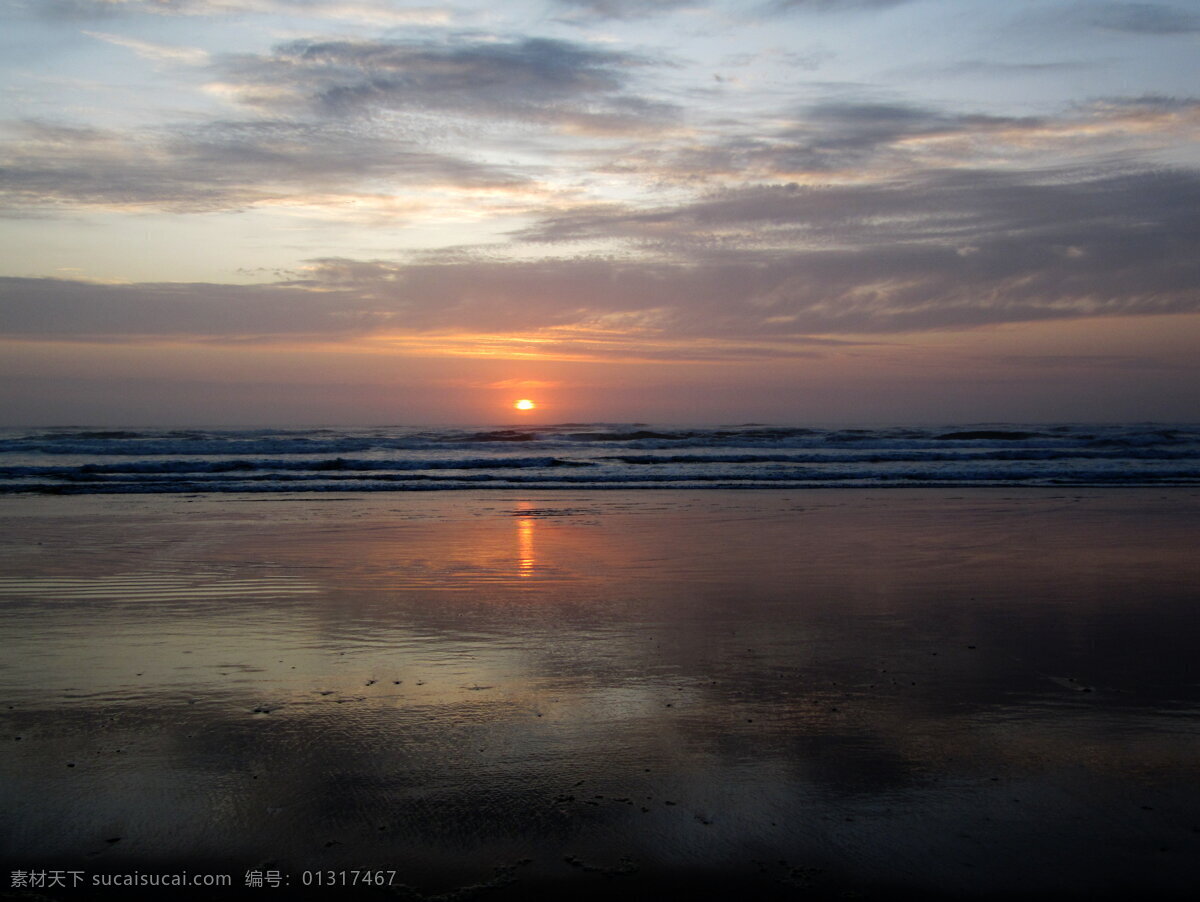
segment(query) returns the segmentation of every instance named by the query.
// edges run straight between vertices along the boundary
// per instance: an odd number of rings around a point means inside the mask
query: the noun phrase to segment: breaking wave
[[[0,431],[0,492],[83,493],[368,491],[433,490],[469,488],[571,488],[772,487],[926,485],[1187,485],[1200,483],[1200,427],[1192,425],[1047,425],[977,424],[936,428],[901,426],[876,429],[830,429],[753,424],[712,428],[570,423],[556,426],[437,429],[408,428],[252,430],[52,429]]]

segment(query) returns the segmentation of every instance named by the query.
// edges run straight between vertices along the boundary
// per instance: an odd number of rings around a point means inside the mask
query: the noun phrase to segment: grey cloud
[[[193,16],[202,15],[222,15],[261,11],[267,12],[328,14],[340,11],[336,0],[14,0],[17,6],[29,13],[47,19],[87,20],[139,15]],[[339,7],[344,15],[345,7]]]
[[[499,333],[581,324],[606,315],[645,315],[652,288],[667,289],[671,304],[685,304],[691,279],[672,284],[662,281],[672,273],[657,267],[615,265],[602,259],[531,263],[473,263],[449,265],[406,265],[382,262],[333,259],[315,262],[314,268],[274,285],[164,284],[107,285],[58,279],[0,278],[0,334],[26,337],[119,340],[165,336],[227,341],[269,341],[299,337],[334,338],[385,331],[413,334],[450,332]],[[718,279],[720,284],[732,289],[731,273]]]
[[[1060,243],[1073,244],[1072,236],[1103,237],[1114,233],[1132,241],[1143,235],[1163,232],[1196,238],[1200,212],[1200,176],[1190,171],[1162,171],[1102,178],[1066,172],[1030,176],[978,170],[947,170],[886,183],[816,187],[776,185],[726,191],[689,204],[646,211],[606,207],[549,217],[519,236],[530,241],[566,241],[615,237],[687,249],[707,246],[709,231],[741,228],[764,237],[776,246],[814,236],[849,246],[868,247],[935,241],[959,246],[967,242],[1014,235],[1050,237]],[[781,230],[773,236],[763,230]]]
[[[590,17],[610,19],[631,19],[646,18],[683,7],[698,7],[707,5],[707,0],[553,0],[556,4]]]
[[[866,175],[876,166],[894,170],[929,166],[929,157],[968,164],[990,140],[999,151],[1020,153],[1047,141],[1058,143],[1069,153],[1108,144],[1108,150],[1128,150],[1150,131],[1171,127],[1162,115],[1200,110],[1197,99],[1148,96],[1095,101],[1061,117],[1013,117],[945,112],[934,108],[895,103],[825,102],[794,111],[789,122],[765,132],[737,122],[724,123],[722,135],[707,142],[680,147],[651,147],[628,153],[608,166],[615,171],[647,172],[674,182],[701,182],[713,176],[734,177],[743,182],[774,179],[783,181],[798,174],[821,175],[855,170]]]
[[[245,178],[258,181],[293,180],[305,187],[321,187],[323,178],[336,183],[375,178],[389,178],[397,185],[446,180],[462,186],[489,187],[514,186],[526,181],[515,170],[478,163],[464,157],[427,150],[421,141],[411,141],[389,130],[272,120],[258,120],[245,122],[215,122],[199,128],[176,131],[168,143],[173,156],[183,159],[187,166],[217,172],[245,167]]]
[[[810,189],[787,186],[734,191],[681,207],[642,212],[601,209],[548,219],[523,237],[541,241],[622,237],[684,270],[713,260],[739,274],[729,298],[770,311],[770,316],[737,318],[740,327],[810,331],[890,331],[1074,316],[1200,311],[1200,176],[1193,172],[1159,172],[1099,179],[1061,174],[1036,180],[998,173],[954,171],[886,185]]]
[[[122,8],[101,0],[16,0],[14,5],[16,9],[30,15],[53,20],[81,20],[110,18],[123,12]]]
[[[49,19],[103,19],[138,13],[163,14],[184,14],[209,11],[211,5],[209,0],[118,0],[114,2],[110,0],[25,0],[18,4],[30,13]]]
[[[353,191],[370,182],[369,192],[399,193],[408,186],[442,182],[471,188],[528,185],[529,176],[512,166],[483,164],[456,150],[440,153],[435,130],[454,130],[453,114],[488,119],[504,117],[609,133],[658,127],[674,110],[623,90],[630,70],[646,64],[641,58],[557,41],[527,40],[513,43],[401,44],[389,42],[293,42],[272,56],[226,59],[227,71],[249,96],[259,92],[269,112],[257,118],[171,126],[125,133],[41,122],[17,123],[9,129],[13,136],[0,150],[0,199],[17,212],[59,204],[142,205],[179,212],[237,209],[272,200],[323,192]],[[404,116],[375,116],[379,111],[402,111]],[[459,137],[456,146],[470,146]]]
[[[846,162],[845,155],[857,160],[859,155],[908,137],[970,132],[976,134],[999,128],[1034,127],[1040,122],[1032,118],[1020,119],[979,115],[952,115],[921,107],[899,104],[869,103],[823,103],[803,111],[799,122],[793,127],[780,133],[781,138],[793,140],[798,149],[831,166],[843,166]]]
[[[10,144],[0,171],[0,197],[14,209],[61,204],[104,205],[142,205],[181,212],[235,209],[266,200],[300,196],[317,191],[351,190],[366,179],[386,179],[395,186],[444,182],[473,187],[516,186],[524,181],[520,174],[448,154],[435,153],[388,135],[363,130],[278,121],[220,122],[156,133],[123,133],[38,122],[21,124],[20,140]]]
[[[948,172],[886,186],[813,189],[780,187],[733,192],[676,208],[642,214],[610,208],[543,223],[541,238],[624,236],[665,252],[657,259],[582,258],[516,262],[462,259],[442,264],[330,259],[273,286],[103,286],[57,280],[6,280],[0,283],[0,309],[9,334],[68,336],[190,334],[219,339],[361,334],[379,331],[406,334],[453,332],[502,334],[552,328],[568,346],[575,334],[591,348],[602,334],[626,348],[685,339],[762,343],[811,350],[810,335],[886,333],[1063,318],[1200,312],[1200,175],[1193,172],[1148,173],[1100,179],[1029,178],[986,172]],[[729,246],[714,245],[710,230],[738,235]],[[754,243],[765,232],[779,239]]]
[[[304,107],[325,115],[367,114],[383,110],[418,110],[456,113],[480,117],[559,122],[625,123],[632,126],[674,117],[675,108],[624,93],[633,71],[651,65],[649,60],[632,54],[598,49],[560,40],[530,38],[507,43],[461,40],[455,43],[415,43],[380,41],[298,41],[279,46],[270,57],[241,56],[226,61],[228,78],[247,101],[267,107]]]
[[[942,170],[881,182],[808,187],[780,184],[740,188],[650,210],[609,204],[551,215],[513,237],[528,243],[603,242],[635,248],[640,258],[489,262],[464,256],[420,263],[323,260],[313,270],[271,286],[102,286],[59,280],[7,280],[0,289],[5,328],[13,333],[75,336],[187,334],[216,338],[359,334],[378,330],[502,332],[548,328],[620,327],[635,334],[797,342],[808,333],[895,331],[1079,316],[1200,311],[1200,174],[1187,170],[1104,172],[1064,169],[1042,172]],[[35,122],[0,172],[0,185],[16,203],[142,203],[177,209],[226,209],[277,194],[386,178],[393,184],[443,179],[478,185],[519,184],[519,174],[425,151],[367,118],[337,117],[317,124],[275,119],[218,123],[140,137]],[[813,107],[769,140],[743,136],[691,154],[700,175],[724,167],[826,169],[868,159],[907,137],[1042,129],[1043,120],[954,115],[900,104],[826,104]],[[565,95],[620,88],[620,59],[597,52],[597,74],[578,73],[559,90],[546,85],[541,101],[552,105]],[[580,48],[546,49],[545,68],[530,67],[523,45],[502,45],[522,60],[512,71],[541,83]],[[317,50],[299,66],[355,66],[364,45],[302,45]],[[1121,116],[1191,109],[1195,101],[1148,97],[1111,103]],[[455,65],[438,70],[434,51],[415,67],[430,94],[451,93]],[[497,58],[468,53],[463,84],[472,89]],[[397,47],[369,45],[386,59]]]
[[[882,9],[905,4],[915,0],[773,0],[768,4],[767,9],[773,12],[788,12],[792,11],[811,12],[835,12]]]
[[[1032,117],[1019,118],[982,115],[949,114],[923,107],[902,104],[844,103],[821,103],[796,112],[790,124],[767,133],[743,131],[739,135],[737,123],[727,126],[727,136],[707,144],[676,150],[648,149],[639,160],[636,154],[629,154],[614,166],[655,169],[664,177],[685,181],[695,180],[711,175],[750,174],[751,178],[774,178],[799,173],[821,174],[865,166],[885,153],[902,159],[910,153],[901,143],[914,137],[986,137],[989,132],[1023,130],[1032,131],[1042,127],[1045,121]]]
[[[751,53],[737,53],[728,55],[718,62],[720,66],[738,68],[748,66],[765,57],[769,56],[797,69],[811,71],[818,69],[835,55],[831,50],[815,45],[813,48],[803,52],[792,50],[773,50],[768,55],[761,52]]]
[[[1188,111],[1200,111],[1200,101],[1193,97],[1180,97],[1152,94],[1145,94],[1140,96],[1110,98],[1097,102],[1096,107],[1102,110],[1110,110],[1149,114]]]
[[[1085,13],[1090,24],[1110,30],[1149,35],[1166,35],[1182,33],[1192,33],[1200,31],[1200,15],[1163,4],[1149,3],[1106,3],[1102,4],[1090,4],[1081,8],[1081,12]]]
[[[0,307],[5,335],[23,335],[107,338],[189,335],[203,337],[277,336],[282,334],[331,333],[348,328],[332,316],[336,301],[286,286],[246,286],[190,283],[111,285],[56,279],[0,278]]]
[[[977,74],[1006,77],[1016,75],[1024,75],[1041,76],[1049,73],[1090,69],[1103,65],[1100,61],[1069,60],[1021,63],[1015,62],[975,59],[958,62],[951,65],[939,67],[936,71],[957,75],[962,74]]]
[[[1158,370],[1192,370],[1194,367],[1185,367],[1178,363],[1166,361],[1158,358],[1132,355],[1091,355],[1081,354],[1039,355],[1006,355],[995,358],[997,364],[1019,367],[1023,369],[1036,368],[1052,370],[1057,369],[1086,367],[1091,370],[1109,369],[1135,371]]]

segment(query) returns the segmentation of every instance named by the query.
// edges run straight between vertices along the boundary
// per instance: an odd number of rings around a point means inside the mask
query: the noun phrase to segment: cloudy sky
[[[1048,0],[464,0],[446,5],[401,0],[0,0],[0,424],[193,425],[513,422],[512,401],[534,397],[542,421],[903,423],[908,422],[1196,420],[1200,399],[1200,14],[1197,3]]]

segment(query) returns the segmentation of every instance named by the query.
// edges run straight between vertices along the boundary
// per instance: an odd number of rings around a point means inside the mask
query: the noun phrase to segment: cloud
[[[591,17],[591,18],[628,20],[646,18],[682,8],[694,8],[706,6],[708,0],[553,0],[557,5],[565,7],[576,15],[571,18]]]
[[[977,59],[970,59],[933,67],[921,67],[915,71],[925,71],[955,75],[982,75],[992,77],[1032,76],[1041,77],[1061,72],[1068,72],[1094,69],[1103,65],[1102,61],[1092,60],[1067,60],[1036,62],[1020,62]]]
[[[1002,236],[1043,235],[1065,246],[1078,246],[1070,235],[1127,235],[1129,239],[1159,230],[1190,235],[1189,218],[1200,212],[1200,175],[1189,170],[1157,171],[1102,177],[1085,172],[1055,171],[1027,174],[980,170],[946,170],[928,172],[886,182],[821,186],[769,185],[730,189],[692,202],[646,210],[612,205],[584,208],[546,218],[519,234],[523,239],[542,243],[613,238],[696,257],[710,252],[715,235],[745,234],[742,242],[726,242],[744,251],[765,248],[784,253],[824,245],[855,249],[935,243],[959,247]]]
[[[793,202],[769,186],[791,181],[827,187],[805,203],[852,213],[865,197],[882,204],[902,176],[960,168],[979,172],[1032,170],[1051,158],[1057,167],[1081,167],[1094,154],[1149,152],[1200,137],[1200,104],[1191,99],[1147,97],[1093,103],[1064,117],[1004,117],[948,113],[917,105],[843,102],[814,104],[758,133],[731,123],[712,133],[611,147],[575,145],[571,155],[545,159],[536,166],[488,159],[483,125],[441,116],[434,103],[457,104],[461,112],[489,106],[481,120],[501,105],[447,86],[455,66],[434,67],[436,58],[459,60],[456,52],[436,53],[412,65],[417,73],[436,68],[422,88],[419,75],[409,98],[414,119],[369,115],[266,115],[127,131],[37,121],[10,123],[0,153],[0,197],[13,217],[75,206],[198,212],[240,210],[262,205],[302,205],[316,215],[373,222],[421,215],[454,216],[467,212],[458,198],[472,198],[473,216],[537,215],[537,205],[553,200],[558,208],[516,235],[526,241],[630,240],[667,247],[684,237],[695,246],[703,237],[708,254],[795,243],[871,240],[871,223],[805,225],[790,213]],[[711,190],[691,203],[663,209],[583,205],[579,196],[540,180],[584,173],[608,173],[643,185],[728,186],[734,193],[721,200]],[[545,71],[535,66],[527,79],[555,84],[526,92],[524,114],[578,122],[570,95],[619,86],[619,74],[576,72],[574,84],[552,75],[575,52],[551,51]],[[757,231],[731,221],[710,229],[682,229],[680,217],[694,221],[731,201],[769,214],[784,205],[789,210],[777,227]],[[340,44],[315,52],[304,65],[315,65],[329,53],[335,61],[384,51],[374,45]],[[485,81],[496,57],[466,53],[464,85]],[[526,74],[532,64],[523,47],[501,46],[502,70],[515,50],[515,72]],[[501,96],[518,93],[502,76],[492,72]],[[463,133],[481,137],[459,152]],[[836,191],[838,184],[865,186],[863,191]]]
[[[936,329],[1057,318],[1200,311],[1200,173],[1196,169],[1136,167],[1127,156],[1103,164],[1062,154],[1063,142],[1142,138],[1152,144],[1196,133],[1200,105],[1189,99],[1147,97],[1096,103],[1064,119],[967,116],[901,104],[820,104],[760,141],[695,150],[688,164],[707,181],[743,153],[751,180],[666,203],[561,203],[512,233],[514,259],[478,258],[467,248],[410,262],[324,258],[272,286],[102,286],[67,280],[5,282],[6,323],[21,335],[192,335],[217,340],[308,335],[533,335],[540,350],[587,341],[589,347],[664,348],[664,342],[737,340],[796,352],[811,335]],[[538,187],[515,172],[408,145],[365,119],[324,123],[258,119],[163,132],[155,142],[101,130],[31,123],[0,174],[0,187],[18,208],[67,203],[200,210],[293,201],[379,179],[398,201],[423,184],[521,195]],[[1013,148],[1051,143],[1056,166],[979,165],[978,143],[984,139]],[[812,173],[831,172],[853,160],[858,177],[801,183],[753,181],[757,173],[806,165]],[[954,165],[923,166],[931,142]],[[663,161],[661,171],[684,171],[679,158]],[[969,149],[951,153],[944,145],[966,141]],[[564,256],[582,242],[584,256]]]
[[[39,122],[20,123],[0,165],[0,199],[15,210],[73,205],[129,209],[150,208],[181,212],[205,212],[240,209],[268,202],[302,203],[335,194],[377,196],[376,180],[386,180],[393,192],[425,186],[449,185],[462,190],[521,190],[528,182],[519,172],[425,149],[420,145],[360,128],[336,128],[279,120],[213,122],[203,126],[129,133]]]
[[[1024,174],[946,170],[882,185],[748,188],[649,212],[608,207],[545,220],[526,238],[543,242],[602,236],[646,246],[642,257],[554,258],[530,261],[464,260],[439,264],[333,258],[318,260],[275,285],[104,285],[61,279],[0,280],[0,306],[9,336],[90,338],[175,335],[216,341],[371,338],[421,353],[659,359],[767,358],[812,353],[814,336],[885,334],[1057,319],[1200,313],[1200,173],[1170,170],[1093,178],[1087,173]]]
[[[949,172],[892,185],[809,189],[749,189],[657,214],[649,239],[640,218],[604,216],[603,235],[627,233],[673,252],[661,261],[552,260],[537,265],[437,268],[403,272],[412,297],[437,297],[431,307],[452,309],[472,296],[484,321],[492,304],[519,323],[526,309],[533,317],[525,325],[573,325],[610,322],[617,331],[693,336],[778,337],[837,332],[881,332],[1098,315],[1200,311],[1200,175],[1186,172],[1153,173],[1086,180],[1057,177],[1031,181],[1000,174]],[[731,230],[743,238],[715,254],[711,232]],[[758,245],[751,239],[762,232],[775,233]]]
[[[1036,119],[977,115],[948,114],[925,107],[893,103],[827,102],[806,109],[792,126],[780,131],[778,138],[791,144],[787,167],[794,170],[830,170],[860,165],[866,158],[884,148],[896,148],[901,142],[915,138],[945,137],[951,135],[985,136],[1002,130],[1027,129],[1038,124]]]
[[[905,4],[915,0],[772,0],[766,7],[770,12],[844,12],[866,10],[884,9]]]
[[[1103,3],[1082,5],[1078,11],[1085,16],[1089,24],[1105,29],[1145,35],[1167,35],[1200,32],[1200,15],[1164,4],[1148,3]]]
[[[423,111],[491,119],[507,119],[616,132],[658,128],[678,114],[674,107],[625,92],[633,72],[653,65],[652,60],[632,54],[542,38],[528,38],[515,41],[461,40],[450,42],[350,41],[297,41],[277,47],[269,56],[244,55],[226,60],[223,88],[243,102],[265,110],[287,112],[305,111],[325,117],[367,116],[383,111]]]
[[[52,20],[76,20],[103,19],[140,14],[159,15],[205,15],[254,2],[254,0],[174,0],[24,0],[18,4],[31,13]]]
[[[633,173],[681,184],[725,183],[742,184],[755,181],[796,180],[809,183],[834,179],[860,181],[894,177],[900,172],[957,166],[979,168],[987,166],[1016,169],[1040,166],[1050,159],[1054,165],[1069,165],[1092,155],[1152,153],[1167,143],[1187,144],[1200,136],[1200,103],[1191,98],[1142,97],[1093,102],[1059,117],[1039,116],[1012,117],[952,112],[912,104],[824,101],[779,117],[770,129],[754,128],[754,124],[727,123],[707,137],[685,143],[631,149],[609,166],[616,172]]]
[[[454,191],[519,193],[537,190],[532,174],[509,162],[485,162],[490,127],[516,127],[518,142],[546,142],[543,134],[527,133],[529,124],[546,125],[573,136],[660,133],[677,110],[626,91],[631,72],[651,64],[637,56],[560,41],[530,39],[505,43],[476,39],[437,44],[378,41],[297,41],[264,55],[222,59],[226,81],[209,87],[256,108],[250,115],[198,124],[187,122],[124,132],[96,127],[38,121],[10,123],[0,153],[0,196],[16,216],[37,208],[76,205],[195,212],[241,209],[267,203],[307,204],[347,198],[368,210],[415,211],[425,202],[413,190],[444,185]],[[180,50],[94,31],[95,36],[162,59]],[[476,212],[495,209],[491,201]]]
[[[351,201],[414,220],[453,191],[507,198],[476,203],[470,214],[520,214],[488,260],[463,250],[408,260],[320,259],[271,285],[106,285],[63,279],[8,279],[0,286],[5,326],[12,334],[80,339],[173,336],[215,341],[369,338],[445,350],[449,336],[469,336],[484,351],[525,341],[530,353],[635,355],[678,360],[690,353],[786,355],[811,352],[813,336],[953,328],[1054,318],[1194,312],[1200,309],[1200,172],[1136,162],[1160,151],[1181,157],[1200,132],[1200,104],[1193,98],[1140,97],[1094,102],[1057,117],[982,115],[914,103],[828,100],[766,116],[726,117],[665,135],[680,111],[640,87],[660,64],[639,54],[571,41],[458,34],[442,40],[297,40],[264,53],[222,56],[209,63],[240,109],[226,119],[129,131],[37,121],[13,124],[0,161],[0,194],[17,213],[74,206],[204,212],[295,203],[336,216]],[[564,183],[624,177],[606,202]],[[657,132],[661,140],[563,141],[562,132],[638,138],[642,129]],[[174,49],[96,31],[96,37],[167,57]],[[484,144],[499,131],[506,158],[490,157]],[[165,5],[195,11],[200,3]]]
[[[151,61],[181,63],[188,65],[202,65],[208,62],[209,54],[203,49],[159,44],[123,36],[91,31],[85,31],[87,35],[106,42],[133,50],[138,55]]]
[[[446,24],[450,19],[449,10],[435,6],[398,8],[388,0],[23,0],[16,0],[29,13],[49,20],[101,20],[140,15],[171,16],[214,16],[260,14],[276,14],[299,15],[342,22],[351,21],[383,26]]]

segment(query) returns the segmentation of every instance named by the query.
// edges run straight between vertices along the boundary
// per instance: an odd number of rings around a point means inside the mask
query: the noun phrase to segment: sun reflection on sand
[[[518,559],[518,573],[520,577],[527,578],[533,575],[536,564],[534,544],[534,519],[530,516],[519,516],[517,523]],[[518,507],[518,512],[528,512],[533,508],[529,502],[519,502]]]

